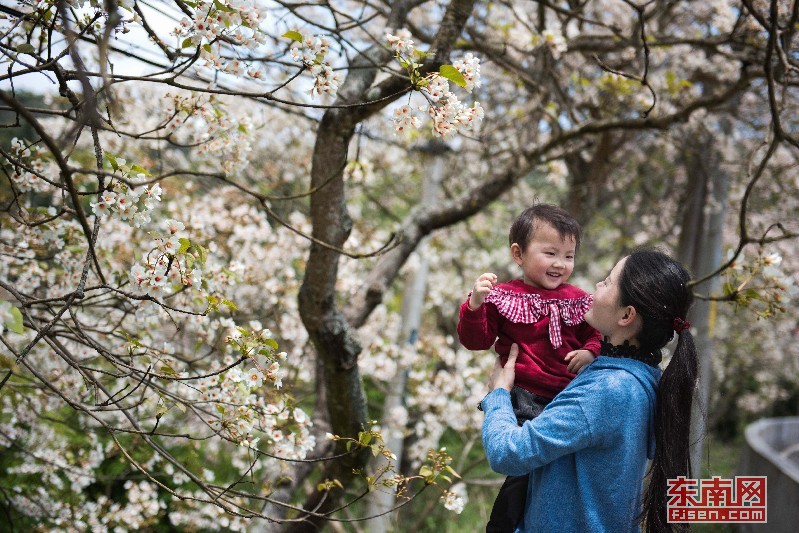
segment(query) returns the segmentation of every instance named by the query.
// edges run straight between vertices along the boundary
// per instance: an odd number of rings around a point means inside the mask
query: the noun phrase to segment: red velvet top
[[[568,364],[563,360],[569,352],[584,348],[595,354],[599,353],[601,337],[600,333],[584,322],[584,317],[593,300],[591,295],[572,285],[564,284],[553,290],[541,289],[525,284],[520,278],[494,287],[486,298],[485,303],[476,310],[469,309],[468,299],[462,304],[457,329],[461,344],[469,350],[488,350],[492,345],[505,363],[512,343],[519,344],[519,355],[515,366],[516,375],[515,384],[544,398],[552,398],[576,376],[566,370]]]

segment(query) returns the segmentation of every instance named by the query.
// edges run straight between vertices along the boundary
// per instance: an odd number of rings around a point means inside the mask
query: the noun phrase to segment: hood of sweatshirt
[[[649,403],[649,409],[650,415],[647,448],[647,455],[650,460],[654,457],[655,449],[654,417],[656,402],[658,385],[662,372],[659,367],[653,367],[643,362],[628,358],[620,357],[599,356],[590,366],[598,365],[594,369],[616,369],[623,370],[634,376],[645,392]]]

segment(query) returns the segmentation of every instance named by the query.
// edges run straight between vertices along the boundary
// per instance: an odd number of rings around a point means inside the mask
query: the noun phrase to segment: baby
[[[512,343],[520,347],[515,369],[516,376],[511,398],[519,426],[537,416],[558,392],[562,390],[582,368],[591,363],[599,352],[601,335],[583,320],[592,302],[592,296],[567,282],[574,269],[575,255],[580,246],[581,230],[579,223],[565,210],[553,205],[537,204],[524,210],[513,223],[509,236],[511,255],[522,271],[522,278],[497,285],[497,275],[487,272],[478,278],[468,299],[461,306],[457,330],[461,344],[469,350],[486,350],[493,346],[505,364]],[[527,489],[527,476],[507,478],[498,495],[486,531],[513,531],[522,516]]]

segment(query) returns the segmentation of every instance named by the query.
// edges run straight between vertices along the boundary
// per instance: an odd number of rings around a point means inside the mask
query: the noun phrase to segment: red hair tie
[[[689,322],[684,320],[679,317],[676,317],[673,322],[673,327],[674,331],[678,334],[687,329],[690,329],[691,325]]]

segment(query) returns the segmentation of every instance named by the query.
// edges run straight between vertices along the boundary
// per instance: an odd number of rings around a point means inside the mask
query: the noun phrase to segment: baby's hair
[[[512,224],[509,234],[509,246],[516,242],[523,251],[528,243],[533,237],[538,225],[545,223],[555,228],[562,239],[572,237],[575,241],[575,249],[579,250],[582,232],[580,224],[565,210],[557,206],[549,204],[535,204],[523,211]]]

